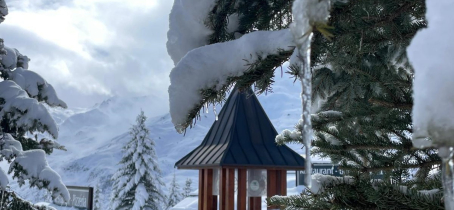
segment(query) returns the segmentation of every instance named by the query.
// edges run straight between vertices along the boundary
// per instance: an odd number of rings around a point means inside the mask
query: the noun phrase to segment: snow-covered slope
[[[157,153],[164,178],[164,183],[170,183],[174,171],[182,188],[187,178],[192,178],[194,190],[198,185],[198,176],[197,171],[185,170],[174,170],[174,163],[200,144],[215,119],[214,112],[204,113],[193,129],[188,129],[185,135],[178,134],[175,130],[168,113],[160,114],[154,112],[156,106],[160,106],[155,98],[151,97],[120,98],[114,97],[88,109],[68,111],[52,110],[53,115],[58,119],[60,134],[59,142],[67,147],[67,151],[56,151],[48,157],[49,165],[59,173],[66,185],[95,186],[99,183],[103,190],[106,205],[111,185],[110,178],[117,168],[117,164],[121,158],[121,150],[123,146],[129,139],[128,131],[142,108],[148,117],[147,126],[150,130],[151,138],[155,140]],[[298,120],[301,112],[300,91],[300,86],[296,84],[286,75],[281,79],[280,72],[273,87],[274,93],[258,96],[262,104],[279,133],[284,129],[291,129]],[[46,197],[44,191],[40,192],[23,187],[20,191],[21,196],[34,202],[43,201]],[[289,145],[301,154],[300,145]],[[13,184],[13,188],[18,187]]]

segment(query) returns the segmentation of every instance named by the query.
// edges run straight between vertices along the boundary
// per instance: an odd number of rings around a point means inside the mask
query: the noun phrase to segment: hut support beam
[[[226,200],[227,194],[228,192],[226,188],[227,186],[227,170],[229,170],[225,168],[221,168],[220,171],[221,175],[220,173],[219,188],[219,209],[222,210],[227,210],[226,207]]]
[[[204,180],[205,170],[207,169],[200,169],[199,172],[199,184],[198,201],[198,210],[205,210],[203,209],[204,197]]]
[[[231,168],[226,170],[226,176],[227,174],[226,179],[226,210],[234,210],[234,204],[235,178],[235,169]]]
[[[249,197],[249,210],[261,210],[261,197]]]
[[[267,197],[269,198],[275,195],[283,195],[283,196],[287,195],[287,175],[286,170],[267,170]],[[275,209],[278,207],[274,206],[269,206],[268,209]]]
[[[213,182],[212,184],[213,178],[213,169],[201,169],[199,173],[203,174],[201,178],[203,183],[202,185],[199,183],[199,210],[216,210],[217,208],[217,196],[213,196]],[[200,174],[199,176],[199,181],[200,179]],[[216,202],[214,202],[215,200],[216,198]],[[202,192],[200,192],[201,189]]]
[[[279,195],[286,196],[287,194],[287,171],[285,170],[282,170],[278,171],[278,182],[280,179],[280,189],[278,189],[279,191],[277,192],[281,194]]]
[[[245,169],[238,169],[238,183],[237,202],[237,210],[246,210],[247,193],[246,188],[247,182],[247,170]]]

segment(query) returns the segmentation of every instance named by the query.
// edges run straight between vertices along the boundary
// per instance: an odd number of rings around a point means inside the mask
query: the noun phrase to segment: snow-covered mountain
[[[99,183],[103,189],[105,204],[107,204],[111,186],[110,178],[117,168],[117,164],[121,158],[121,149],[129,139],[128,131],[141,109],[149,116],[146,124],[150,130],[151,138],[155,140],[157,153],[165,184],[171,182],[174,171],[182,188],[187,178],[192,178],[194,190],[198,185],[198,175],[197,171],[173,169],[175,162],[199,145],[208,131],[215,119],[213,111],[201,114],[201,119],[192,129],[188,129],[185,135],[178,134],[175,130],[168,113],[156,113],[157,107],[162,106],[157,98],[150,96],[144,97],[132,97],[128,98],[114,97],[107,100],[90,108],[74,110],[50,110],[59,125],[59,143],[64,144],[68,151],[54,151],[48,158],[49,165],[61,175],[62,179],[66,185],[95,186]],[[284,129],[291,129],[298,120],[301,112],[301,104],[299,95],[300,85],[291,83],[294,81],[285,74],[283,78],[277,77],[272,93],[258,97],[278,132]],[[19,191],[20,195],[34,202],[42,201],[46,197],[44,191],[31,190],[24,186]],[[301,154],[300,145],[289,145]],[[12,187],[18,188],[13,182]],[[220,105],[217,110],[221,109]]]

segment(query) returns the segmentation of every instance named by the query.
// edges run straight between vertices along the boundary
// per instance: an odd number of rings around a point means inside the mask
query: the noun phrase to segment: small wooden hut
[[[245,91],[241,92],[235,87],[219,114],[219,118],[214,123],[201,144],[174,165],[179,169],[194,169],[199,170],[199,210],[216,210],[219,205],[219,210],[246,210],[248,205],[250,210],[261,210],[262,196],[287,195],[287,170],[304,170],[304,159],[298,154],[288,147],[276,145],[275,138],[278,134],[259,102],[251,88]],[[237,207],[233,206],[235,197],[237,198]]]

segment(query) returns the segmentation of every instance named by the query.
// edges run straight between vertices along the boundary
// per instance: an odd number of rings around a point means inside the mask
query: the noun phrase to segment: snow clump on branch
[[[213,89],[218,91],[226,84],[229,77],[235,77],[242,76],[248,69],[248,64],[253,63],[270,55],[278,54],[280,50],[288,51],[293,50],[294,46],[292,35],[288,29],[276,31],[258,31],[247,34],[236,40],[204,46],[190,51],[176,66],[170,73],[171,84],[169,88],[170,112],[173,123],[178,132],[182,133],[187,127],[187,117],[197,104],[203,103],[200,91],[204,89]]]
[[[205,21],[208,17],[209,13],[216,4],[216,0],[175,0],[169,18],[169,30],[167,34],[168,40],[166,44],[168,53],[174,62],[175,66],[186,54],[186,53],[194,49],[208,44],[208,36],[214,32],[206,26]]]

